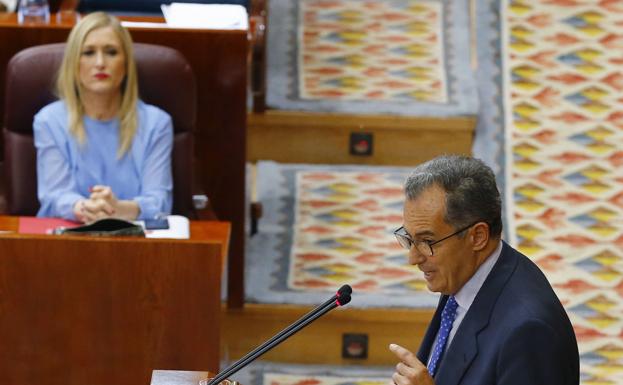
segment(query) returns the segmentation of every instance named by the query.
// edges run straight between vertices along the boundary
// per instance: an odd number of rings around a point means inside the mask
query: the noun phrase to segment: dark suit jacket
[[[504,242],[501,254],[460,325],[440,364],[435,379],[436,385],[478,384],[557,385],[579,384],[579,355],[574,331],[565,311],[546,278],[536,264]],[[441,311],[448,297],[443,295],[417,355],[421,362],[426,363],[439,327]]]

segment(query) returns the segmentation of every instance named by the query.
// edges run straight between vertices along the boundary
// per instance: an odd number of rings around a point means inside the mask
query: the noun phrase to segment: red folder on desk
[[[25,217],[20,217],[19,220],[18,232],[21,234],[51,234],[53,229],[60,227],[65,227],[69,228],[78,226],[82,223],[56,218]]]

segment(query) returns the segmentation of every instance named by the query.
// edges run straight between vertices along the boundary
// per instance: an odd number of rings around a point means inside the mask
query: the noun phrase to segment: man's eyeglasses
[[[433,256],[433,250],[432,246],[450,238],[468,229],[481,221],[477,221],[443,238],[436,241],[432,241],[426,240],[423,241],[415,240],[409,235],[403,226],[402,226],[393,232],[399,244],[405,249],[410,250],[412,246],[415,246],[418,252],[428,257]]]

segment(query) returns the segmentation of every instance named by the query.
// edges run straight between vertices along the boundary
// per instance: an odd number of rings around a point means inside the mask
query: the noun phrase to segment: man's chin
[[[426,285],[429,291],[436,293],[439,292],[439,288],[430,282],[427,281]]]
[[[444,287],[434,282],[427,281],[426,284],[427,287],[429,291],[436,293],[438,293],[443,295],[447,295],[448,290]]]

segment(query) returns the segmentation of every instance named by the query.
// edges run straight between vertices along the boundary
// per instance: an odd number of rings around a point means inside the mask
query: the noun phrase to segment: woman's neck
[[[109,120],[117,116],[120,108],[121,100],[121,96],[120,92],[112,95],[97,95],[91,94],[83,95],[83,101],[84,113],[89,117],[96,120]]]

